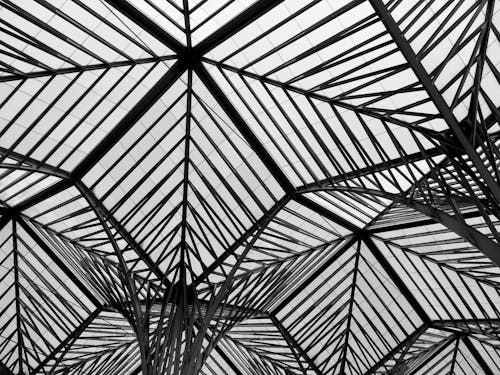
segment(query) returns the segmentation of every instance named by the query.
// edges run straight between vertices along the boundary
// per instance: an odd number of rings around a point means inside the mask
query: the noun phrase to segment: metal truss
[[[66,0],[56,4],[48,0],[0,1],[0,363],[0,374],[104,374],[305,375],[362,374],[491,374],[500,373],[500,160],[500,9],[495,0],[446,2],[397,0],[305,1],[184,1]]]

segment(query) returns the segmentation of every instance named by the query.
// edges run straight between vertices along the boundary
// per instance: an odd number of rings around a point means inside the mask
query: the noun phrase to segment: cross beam
[[[495,242],[482,233],[467,224],[455,216],[450,215],[442,211],[415,200],[404,197],[400,195],[377,190],[354,187],[336,186],[319,188],[299,189],[301,193],[316,191],[340,191],[354,193],[362,195],[367,195],[378,196],[405,205],[418,211],[453,231],[476,247],[488,258],[495,264],[500,267],[500,245]]]
[[[467,137],[452,111],[437,88],[409,43],[404,36],[399,26],[393,18],[389,11],[381,0],[370,0],[370,3],[377,13],[394,41],[426,91],[432,101],[463,149],[465,154],[469,157],[472,162],[498,204],[500,204],[500,187],[490,173],[473,146],[469,141]]]

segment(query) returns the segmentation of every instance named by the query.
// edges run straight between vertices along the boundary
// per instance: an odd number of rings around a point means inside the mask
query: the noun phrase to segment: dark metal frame
[[[36,147],[24,154],[15,151],[21,137],[9,148],[0,148],[0,167],[4,177],[17,170],[26,173],[1,191],[14,187],[32,173],[42,174],[32,184],[6,199],[1,210],[0,229],[12,228],[18,343],[18,370],[23,373],[23,351],[27,351],[21,317],[20,274],[17,227],[30,237],[95,307],[37,366],[28,371],[33,375],[50,364],[53,370],[90,325],[104,312],[120,312],[137,334],[141,365],[132,373],[154,374],[169,371],[186,374],[200,371],[213,349],[237,375],[245,373],[240,363],[232,363],[239,356],[262,356],[262,366],[319,374],[350,370],[371,374],[379,373],[382,367],[396,371],[412,374],[450,348],[452,370],[463,345],[485,373],[494,374],[478,348],[489,344],[482,335],[492,334],[485,326],[493,327],[493,320],[484,320],[470,311],[470,320],[451,302],[463,319],[431,319],[423,297],[410,290],[411,275],[401,273],[402,267],[386,258],[398,249],[416,269],[414,257],[428,268],[436,266],[452,286],[448,271],[456,272],[473,300],[472,282],[489,298],[483,288],[497,288],[495,267],[500,265],[498,225],[500,196],[497,169],[499,135],[488,132],[500,120],[500,113],[481,87],[482,72],[486,64],[500,83],[500,75],[487,56],[488,36],[498,32],[492,23],[494,0],[483,2],[475,11],[485,8],[485,20],[476,45],[479,55],[467,118],[460,123],[452,110],[465,94],[448,105],[434,79],[453,56],[448,56],[436,71],[429,73],[421,62],[431,47],[415,52],[403,23],[394,19],[391,12],[401,1],[370,0],[374,13],[278,67],[259,75],[246,69],[363,3],[355,0],[241,68],[232,67],[227,61],[245,47],[216,62],[206,55],[283,2],[259,0],[194,47],[192,36],[198,26],[192,28],[186,0],[183,9],[166,0],[183,13],[186,44],[179,42],[158,23],[126,1],[105,0],[115,14],[127,18],[171,50],[173,54],[159,57],[138,39],[133,42],[151,56],[136,60],[117,50],[126,60],[82,66],[66,58],[71,67],[54,69],[18,51],[21,60],[44,69],[26,74],[4,63],[0,83],[21,81],[0,107],[30,78],[47,79],[32,100],[59,75],[76,74],[55,100],[26,130],[27,135],[63,95],[87,72],[101,72],[94,85],[113,68],[127,68],[105,97],[139,64],[150,68],[118,102],[122,102],[154,69],[175,61],[152,87],[70,173],[58,165],[48,162],[56,147],[40,160],[32,155]],[[102,178],[89,187],[83,181],[97,162],[107,155],[137,123],[186,74],[188,88],[171,104],[186,100],[184,155],[182,163],[182,203],[176,208],[181,214],[181,224],[168,235],[180,233],[179,264],[173,274],[180,279],[174,284],[147,247],[115,215],[121,205],[106,209],[104,199],[92,191]],[[278,197],[269,192],[274,204],[266,209],[240,177],[240,181],[263,213],[256,218],[227,183],[225,187],[242,208],[251,224],[245,227],[209,182],[203,180],[232,224],[212,213],[210,224],[194,214],[187,195],[200,194],[190,183],[190,173],[202,174],[190,160],[190,153],[198,152],[209,160],[190,132],[197,126],[213,142],[192,108],[198,104],[221,132],[223,120],[217,119],[192,87],[198,79],[283,192]],[[326,89],[359,80],[351,71],[307,90],[293,84],[365,50],[351,50],[284,82],[271,77],[276,72],[379,21],[384,25],[391,40],[372,49],[394,45],[403,55],[406,63],[373,73],[368,79],[384,78],[408,69],[419,79],[399,92],[424,92],[429,98],[392,111],[378,108],[378,103],[395,92],[379,93],[358,107],[346,99],[365,99],[354,90],[333,98],[326,95]],[[301,291],[329,272],[330,268],[353,252],[344,264],[353,282],[342,293],[349,293],[348,304],[331,303],[338,315],[348,311],[344,329],[338,321],[328,343],[336,343],[340,363],[333,365],[312,355],[304,333],[296,327],[299,320],[284,310],[300,302]],[[399,293],[423,324],[410,331],[401,327],[404,339],[392,332],[395,346],[380,338],[385,354],[361,327],[362,344],[350,326],[358,323],[353,311],[365,296],[358,285],[367,280],[358,271],[360,261],[377,276],[367,257],[372,257],[391,281],[392,299]],[[67,234],[82,229],[78,226],[59,233],[49,225],[28,214],[30,209],[71,188],[86,205],[78,214],[94,215],[81,226],[95,231],[77,239]],[[296,368],[274,362],[229,333],[238,323],[258,317],[267,318],[297,363]],[[397,230],[420,229],[432,224],[442,225],[431,234],[446,231],[471,244],[455,250],[455,262],[443,262],[438,256],[451,253],[437,250],[424,255],[398,242]],[[348,231],[349,235],[314,246],[297,242],[291,233],[302,229],[280,216],[294,204]],[[234,73],[283,137],[282,144],[270,139],[294,172],[287,174],[241,113],[241,109],[248,111],[265,131],[253,108],[235,88]],[[252,251],[268,252],[276,237],[292,246],[304,246],[304,253],[260,263],[258,272],[245,269],[245,262],[253,261]],[[306,161],[258,95],[253,82],[265,91],[275,108],[311,156],[312,162]],[[188,254],[197,252],[188,241],[199,242],[212,251],[213,260],[189,284],[187,274],[192,272]],[[331,137],[348,168],[335,157],[293,95],[298,93]],[[367,124],[367,118],[376,119],[387,131],[400,157],[391,158]],[[368,152],[338,110],[352,110],[378,157]],[[320,105],[326,105],[351,140],[358,159],[353,156],[330,127]],[[296,112],[320,149],[316,151],[269,87],[277,88]],[[442,338],[421,352],[420,357],[406,358],[409,349],[432,330],[440,330]],[[408,153],[388,127],[395,124],[407,130],[420,151]],[[5,0],[3,5],[60,38],[55,29],[38,21],[12,2]],[[42,184],[49,175],[57,181],[13,205],[8,203],[18,195]],[[89,255],[79,264],[65,263],[55,245],[65,248],[70,257],[79,252]],[[440,132],[419,126],[426,121],[441,118],[450,130]],[[397,209],[406,214],[417,211],[424,215],[403,223],[389,216]],[[302,176],[281,147],[286,144],[295,154],[306,173]],[[357,354],[352,362],[349,358],[350,342],[378,353]],[[55,50],[23,34],[23,41],[55,56]],[[410,189],[402,189],[397,168],[406,168]],[[423,103],[433,103],[438,114],[423,113],[414,108]],[[77,23],[76,27],[117,51],[108,41]],[[482,96],[493,113],[485,119],[478,104]],[[197,239],[190,229],[189,214],[201,229]],[[217,254],[208,237],[216,238],[226,251]],[[229,99],[219,79],[235,90],[235,100]],[[323,329],[334,324],[336,316],[321,317]],[[374,216],[362,205],[387,207]],[[312,2],[271,29],[299,15],[317,2]],[[124,29],[111,25],[116,32],[130,40],[135,38]],[[400,113],[420,118],[412,123],[399,119]],[[16,118],[28,108],[28,103],[0,133],[5,134]],[[364,221],[346,208],[358,206]],[[211,275],[224,275],[224,282],[210,282]],[[469,73],[473,60],[452,82]],[[248,166],[261,185],[269,191],[252,166]],[[428,171],[420,171],[417,162],[426,161]],[[93,55],[91,51],[68,40],[83,52]],[[292,288],[283,285],[291,279],[298,283]],[[419,137],[424,137],[433,147],[425,147]],[[46,1],[38,1],[49,10],[56,12]],[[398,193],[384,189],[388,182]],[[86,97],[84,92],[75,102],[75,106]],[[433,158],[443,155],[447,157],[437,163]],[[459,258],[464,253],[473,254],[466,260]],[[325,332],[314,332],[319,341]],[[82,281],[82,272],[89,272],[88,278]],[[498,311],[490,299],[488,308]],[[139,362],[131,357],[129,367]],[[327,159],[336,171],[328,170]],[[298,216],[305,226],[309,220]],[[377,320],[386,324],[377,311]],[[374,291],[381,304],[386,302]],[[205,201],[203,209],[212,212]],[[331,291],[320,297],[331,298]],[[311,240],[315,235],[304,230]],[[241,292],[245,288],[259,292]],[[240,352],[228,348],[246,348]],[[51,130],[64,120],[66,113]],[[3,31],[10,26],[2,22]]]

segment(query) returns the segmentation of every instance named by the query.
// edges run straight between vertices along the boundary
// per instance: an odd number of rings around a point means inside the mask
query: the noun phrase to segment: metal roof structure
[[[495,0],[307,0],[0,0],[0,375],[115,375],[144,374],[263,375],[500,374],[500,3]]]

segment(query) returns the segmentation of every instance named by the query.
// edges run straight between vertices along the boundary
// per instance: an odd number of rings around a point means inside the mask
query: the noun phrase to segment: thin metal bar
[[[180,54],[185,50],[185,46],[175,38],[168,33],[159,25],[127,1],[119,0],[104,0],[124,15],[153,36],[159,41],[163,43],[173,51],[178,54]]]
[[[406,299],[425,325],[430,324],[431,320],[428,315],[403,281],[398,274],[384,256],[370,237],[365,237],[363,240],[369,249],[399,290]]]
[[[284,0],[260,0],[245,10],[236,17],[231,20],[205,39],[195,47],[199,56],[201,56],[213,49],[254,21],[281,3]]]
[[[95,162],[108,152],[123,136],[148,110],[181,76],[186,71],[186,66],[181,61],[177,61],[140,100],[136,104],[128,113],[107,135],[79,164],[72,173],[73,178],[79,180],[94,166]]]
[[[427,92],[432,101],[455,136],[461,146],[472,162],[498,204],[500,204],[500,186],[493,178],[474,148],[471,144],[454,115],[413,50],[388,10],[381,0],[370,0],[371,4],[381,19],[396,44]]]
[[[23,229],[37,244],[68,277],[96,307],[101,306],[101,303],[94,295],[73,273],[67,266],[53,251],[38,235],[21,217],[17,217],[15,220]]]
[[[465,345],[474,358],[486,375],[492,375],[494,374],[492,370],[478,351],[471,341],[469,337],[463,337],[462,340]]]

